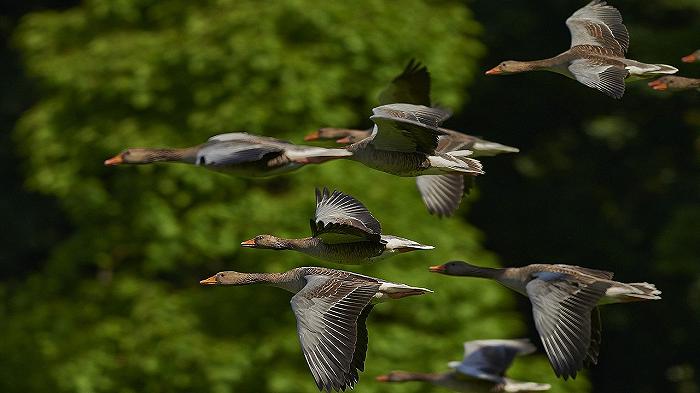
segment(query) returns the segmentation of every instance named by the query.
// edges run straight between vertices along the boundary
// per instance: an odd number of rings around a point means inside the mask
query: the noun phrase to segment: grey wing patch
[[[399,103],[380,106],[372,109],[374,116],[384,117],[395,120],[412,122],[416,124],[431,128],[437,128],[444,121],[451,116],[451,113],[440,108],[434,108],[429,106]]]
[[[571,34],[571,47],[579,45],[588,45],[601,46],[613,50],[616,55],[624,57],[629,47],[629,34],[627,29],[623,22],[620,12],[615,8],[603,1],[595,0],[584,7],[578,10],[568,18],[566,22]]]
[[[381,226],[378,221],[361,202],[349,195],[336,190],[330,193],[326,187],[322,191],[316,188],[316,210],[314,218],[311,222],[312,236],[321,236],[324,241],[334,242],[370,240],[379,241],[381,234]]]
[[[244,132],[237,132],[233,133],[226,133],[213,136],[208,139],[208,142],[228,142],[233,141],[240,142],[244,142],[256,144],[272,143],[273,144],[291,144],[291,142],[271,137],[256,135],[249,134]]]
[[[351,371],[354,367],[355,370],[364,371],[364,366],[368,344],[368,333],[366,325],[366,321],[370,313],[373,308],[373,304],[368,304],[362,311],[357,322],[357,339],[354,354],[353,352],[352,366]],[[355,380],[359,379],[355,371]]]
[[[578,371],[582,369],[591,343],[591,312],[610,286],[607,282],[598,281],[588,285],[577,284],[564,279],[557,279],[553,277],[563,277],[567,275],[552,275],[550,282],[537,278],[530,281],[526,286],[526,290],[532,305],[535,324],[552,367],[557,377],[570,378],[575,378]]]
[[[426,67],[413,59],[411,59],[402,73],[392,80],[392,82],[379,94],[379,102],[381,105],[397,103],[405,103],[429,106],[431,104],[430,99],[430,94],[431,84],[430,75]]]
[[[380,288],[378,283],[356,282],[341,280],[325,276],[306,276],[307,285],[292,298],[291,305],[297,320],[297,330],[304,357],[319,389],[327,391],[335,390],[339,391],[354,387],[358,380],[357,365],[363,364],[365,354],[357,352],[358,334],[358,322],[363,311]],[[366,332],[365,337],[360,349],[366,351]]]
[[[416,183],[422,199],[426,207],[430,213],[440,216],[451,216],[459,206],[464,192],[464,176],[459,174],[448,174],[446,175],[424,175],[416,177]]]
[[[440,152],[445,153],[458,150],[471,149],[479,139],[474,137],[451,130],[441,128],[440,130],[447,134],[439,137],[436,152]]]
[[[499,340],[477,340],[464,343],[465,352],[463,361],[457,365],[453,363],[457,371],[470,376],[477,378],[490,380],[498,383],[502,382],[503,377],[516,356],[527,354],[534,352],[536,348],[528,339],[508,340]]]
[[[376,125],[372,135],[371,143],[376,149],[403,152],[419,152],[427,154],[432,154],[438,146],[438,136],[446,134],[438,128],[440,123],[449,117],[449,113],[440,109],[408,104],[393,104],[379,107],[373,109],[374,116],[369,117]]]
[[[276,146],[260,144],[241,143],[233,141],[221,142],[212,143],[208,143],[201,147],[197,153],[196,162],[197,165],[203,165],[215,167],[230,166],[254,162],[262,159],[267,155],[279,155],[283,153],[283,150]]]
[[[584,274],[592,276],[596,278],[610,280],[614,278],[614,273],[612,272],[594,269],[571,265],[556,264],[555,266],[560,266],[566,269],[570,269],[578,271]]]
[[[594,88],[616,99],[620,99],[624,95],[625,89],[624,79],[630,74],[626,69],[613,65],[596,64],[587,59],[578,59],[571,62],[568,68],[576,80],[589,87]]]
[[[599,308],[595,307],[591,313],[591,338],[589,347],[584,361],[584,365],[588,367],[592,366],[597,364],[597,362],[600,350],[600,346],[602,341],[602,326]]]

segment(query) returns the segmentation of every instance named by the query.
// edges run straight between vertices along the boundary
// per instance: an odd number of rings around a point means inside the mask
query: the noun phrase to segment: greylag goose
[[[281,273],[242,273],[231,271],[220,272],[199,282],[203,285],[238,285],[265,284],[284,289],[295,294],[291,300],[291,306],[297,321],[297,333],[305,359],[319,389],[324,391],[352,389],[359,379],[358,370],[363,372],[367,348],[368,338],[365,322],[374,304],[384,301],[433,292],[428,289],[413,287],[345,271],[315,267],[300,267]]]
[[[689,55],[682,57],[681,60],[686,63],[691,63],[700,61],[700,49],[695,51]]]
[[[381,233],[381,225],[363,204],[351,196],[338,191],[329,192],[325,187],[322,192],[316,188],[316,210],[315,215],[311,222],[312,237],[297,239],[285,239],[270,235],[259,235],[240,244],[244,247],[280,250],[294,250],[325,261],[349,264],[359,264],[373,262],[398,254],[412,251],[433,249],[435,247],[425,245],[406,239]]]
[[[571,15],[566,22],[571,34],[571,45],[569,50],[551,58],[533,61],[505,61],[485,73],[489,75],[497,75],[542,70],[558,73],[574,79],[587,86],[598,90],[618,100],[625,92],[625,78],[638,79],[676,73],[676,67],[662,64],[648,64],[624,58],[629,46],[629,34],[617,9],[600,0],[594,0]]]
[[[446,134],[438,137],[439,143],[437,150],[442,151],[452,149],[456,150],[467,149],[473,152],[472,157],[479,157],[494,156],[503,153],[515,153],[520,152],[518,148],[513,147],[489,141],[453,130],[440,127],[439,130]],[[372,129],[364,130],[337,128],[322,128],[309,134],[305,138],[306,141],[316,141],[335,140],[336,143],[343,144],[352,144],[371,136]]]
[[[469,185],[465,186],[463,175],[453,174],[447,175],[428,175],[416,177],[416,183],[422,198],[429,212],[441,216],[449,216],[458,208],[463,194],[469,189]],[[379,101],[381,105],[397,103],[431,106],[430,91],[431,79],[427,68],[412,59],[401,74],[394,78],[390,84],[379,94]],[[508,152],[519,152],[516,148],[484,140],[476,137],[440,127],[439,129],[443,134],[438,137],[438,145],[435,151],[444,153],[452,151],[468,149],[473,151],[473,157],[482,156],[491,156]],[[343,128],[322,128],[304,137],[305,141],[328,140],[334,140],[338,143],[349,144],[358,142],[370,136],[373,130],[359,130]]]
[[[146,164],[156,162],[179,162],[199,165],[213,170],[251,177],[260,177],[276,175],[292,171],[306,164],[318,163],[349,156],[353,154],[343,149],[330,149],[318,147],[297,145],[279,139],[242,133],[227,133],[211,137],[206,143],[188,148],[166,148],[162,149],[146,148],[129,148],[116,156],[105,161],[105,165],[109,166],[123,164]]]
[[[475,266],[462,261],[453,261],[442,265],[430,267],[430,271],[448,275],[477,277],[491,279],[529,298],[531,302],[535,324],[555,374],[566,379],[575,378],[577,373],[585,365],[596,364],[601,338],[600,318],[597,305],[602,304],[651,300],[660,299],[661,292],[651,283],[625,283],[613,281],[613,273],[570,265],[552,264],[534,264],[518,268],[491,268]]]
[[[467,149],[440,151],[439,136],[447,134],[438,127],[450,114],[440,109],[419,105],[398,103],[381,106],[373,109],[374,115],[369,118],[375,123],[371,136],[344,148],[354,154],[348,158],[380,171],[400,176],[412,177],[419,176],[417,182],[420,193],[428,209],[431,213],[443,216],[452,214],[459,204],[463,193],[465,175],[471,177],[484,173],[480,162],[467,156],[472,153]]]
[[[700,79],[680,77],[681,76],[665,76],[658,79],[648,83],[648,84],[652,89],[661,91],[670,90],[674,91],[687,90],[691,90],[693,89],[700,90]]]
[[[455,361],[447,364],[454,371],[442,373],[419,373],[399,371],[393,371],[385,375],[378,376],[377,380],[381,382],[396,382],[421,381],[444,387],[457,392],[487,393],[492,392],[526,392],[545,391],[550,389],[551,385],[532,382],[522,382],[505,377],[505,373],[512,363],[516,356],[526,355],[535,352],[536,348],[528,339],[504,340],[477,340],[464,343],[464,358],[461,362]]]

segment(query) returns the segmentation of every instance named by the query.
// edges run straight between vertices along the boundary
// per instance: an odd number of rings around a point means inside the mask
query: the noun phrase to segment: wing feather
[[[307,284],[290,301],[297,320],[297,331],[304,356],[319,389],[323,391],[343,390],[354,387],[359,378],[358,371],[363,369],[367,344],[365,320],[369,312],[368,305],[379,289],[379,283],[349,281],[325,276],[314,275],[306,276]]]

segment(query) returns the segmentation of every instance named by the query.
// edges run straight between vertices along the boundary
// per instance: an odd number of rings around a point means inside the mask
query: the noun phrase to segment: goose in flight
[[[571,33],[571,44],[570,49],[554,57],[542,60],[528,61],[505,61],[485,73],[489,75],[500,75],[542,70],[558,73],[574,79],[587,86],[598,90],[616,99],[622,98],[625,91],[625,79],[640,79],[675,73],[677,68],[662,64],[648,64],[625,58],[629,45],[629,35],[618,10],[604,1],[594,0],[571,15],[565,22]]]
[[[364,370],[364,366],[368,342],[366,320],[374,304],[389,300],[430,293],[430,290],[386,281],[371,277],[345,271],[315,267],[301,267],[280,273],[243,273],[232,271],[221,272],[199,282],[203,285],[236,285],[264,284],[281,288],[294,293],[290,303],[297,320],[297,332],[304,357],[320,391],[342,391],[353,388],[359,379],[359,372]]]
[[[465,176],[457,174],[446,174],[444,175],[425,175],[416,177],[416,183],[424,203],[430,213],[440,216],[447,216],[452,215],[459,205],[463,194],[468,191],[474,176],[468,176],[465,184]],[[431,88],[431,82],[430,75],[426,67],[418,62],[411,60],[400,75],[394,78],[391,82],[379,95],[379,105],[385,105],[397,103],[431,106],[430,92]],[[449,153],[450,151],[471,150],[474,157],[492,156],[503,153],[518,152],[518,149],[445,128],[439,127],[438,145],[436,151],[442,153]],[[307,135],[304,139],[308,141],[327,140],[334,140],[338,143],[352,144],[369,137],[374,129],[362,130],[343,128],[322,128]]]
[[[648,83],[651,88],[655,90],[662,91],[668,90],[673,91],[692,90],[694,89],[700,91],[700,79],[692,78],[688,78],[677,76],[665,76],[658,79]]]
[[[429,250],[435,247],[418,243],[414,241],[395,236],[382,234],[380,223],[361,202],[349,195],[338,191],[329,192],[325,187],[322,192],[316,188],[316,211],[311,223],[312,237],[297,239],[287,239],[269,235],[259,235],[240,244],[244,247],[283,250],[294,250],[325,261],[348,264],[361,264],[373,262],[398,254],[418,250]]]
[[[510,367],[516,356],[520,356],[530,354],[536,351],[535,346],[527,339],[491,339],[464,342],[464,358],[461,362],[457,361],[447,363],[453,371],[440,373],[420,373],[400,371],[393,371],[385,375],[378,376],[377,380],[381,382],[401,382],[416,381],[425,382],[459,392],[485,393],[496,392],[532,392],[549,390],[551,386],[547,384],[517,381],[505,376],[506,370]]]
[[[576,377],[577,372],[586,365],[597,364],[601,338],[601,324],[597,305],[602,304],[631,302],[660,299],[661,292],[651,283],[624,283],[612,280],[614,273],[564,264],[534,264],[517,268],[491,268],[475,266],[461,261],[452,261],[442,265],[430,267],[429,271],[448,275],[476,277],[491,279],[529,298],[536,327],[556,376],[566,379]]]
[[[227,133],[214,136],[203,144],[186,148],[130,148],[104,162],[108,166],[124,164],[147,164],[157,162],[178,162],[192,164],[205,167],[212,170],[248,177],[260,177],[271,176],[290,172],[307,164],[314,164],[349,156],[353,154],[343,149],[330,149],[319,147],[298,145],[274,138],[254,135],[246,133]]]

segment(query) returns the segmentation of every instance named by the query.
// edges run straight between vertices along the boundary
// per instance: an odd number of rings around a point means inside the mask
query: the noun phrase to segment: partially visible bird
[[[179,162],[198,165],[213,170],[248,177],[261,177],[277,175],[289,172],[308,164],[320,163],[335,159],[352,156],[347,150],[298,145],[274,138],[241,133],[229,133],[213,136],[203,144],[186,148],[130,148],[104,162],[108,166],[124,164],[147,164],[157,162]]]
[[[271,235],[259,235],[240,244],[244,247],[283,250],[294,250],[325,261],[349,264],[359,264],[375,262],[396,254],[419,250],[429,250],[435,247],[418,243],[414,241],[395,236],[382,234],[381,225],[361,202],[349,195],[338,191],[329,192],[325,187],[322,192],[316,188],[316,211],[311,223],[312,237],[297,239],[286,239]]]
[[[700,79],[680,77],[681,76],[665,76],[658,79],[648,83],[651,88],[655,90],[662,91],[668,90],[675,91],[690,90],[695,89],[700,91]]]
[[[675,67],[662,64],[648,64],[625,58],[629,45],[629,35],[620,13],[615,7],[607,5],[606,1],[594,0],[571,15],[565,22],[571,33],[571,44],[570,49],[554,57],[542,60],[530,61],[505,61],[485,73],[489,75],[500,75],[542,70],[558,73],[574,79],[587,86],[598,90],[618,100],[625,94],[625,79],[639,79],[674,73],[678,71]]]
[[[631,302],[661,299],[660,292],[654,285],[645,282],[637,283],[625,283],[613,281],[613,273],[576,266],[559,264],[534,264],[517,268],[489,268],[472,265],[462,261],[452,261],[442,265],[430,267],[429,271],[448,275],[476,277],[491,279],[515,291],[528,297],[531,303],[535,324],[553,369],[557,377],[575,378],[578,371],[586,365],[597,364],[601,338],[601,324],[597,305],[602,304]]]
[[[699,62],[700,60],[700,48],[689,55],[682,57],[681,60],[686,63],[690,63]]]
[[[300,267],[281,273],[243,273],[231,271],[220,272],[199,282],[203,285],[236,285],[265,284],[281,288],[295,294],[290,302],[297,321],[297,333],[305,359],[320,391],[342,391],[353,388],[359,379],[359,370],[363,372],[368,342],[368,336],[365,322],[374,304],[389,300],[433,292],[427,289],[409,286],[345,271],[315,267]]]
[[[536,348],[528,339],[516,339],[512,340],[500,339],[492,339],[490,340],[477,340],[464,343],[464,358],[461,362],[455,361],[447,364],[453,371],[441,373],[420,373],[400,371],[393,371],[385,375],[380,375],[376,379],[381,382],[396,382],[419,381],[441,386],[457,392],[487,393],[492,392],[532,392],[549,390],[551,386],[547,384],[517,381],[506,377],[505,374],[516,356],[526,355],[535,352]]]
[[[447,175],[426,175],[416,177],[416,183],[422,198],[429,212],[441,216],[447,216],[452,215],[459,205],[463,194],[469,190],[474,176],[468,176],[466,184],[464,176],[453,174]],[[380,105],[400,103],[431,106],[430,92],[431,88],[431,82],[430,75],[426,67],[418,62],[411,60],[400,75],[394,78],[391,82],[379,95],[379,101]],[[489,141],[449,129],[438,127],[440,132],[438,139],[438,145],[435,150],[441,153],[448,153],[452,151],[467,150],[473,151],[472,157],[489,156],[510,152],[519,152],[516,148]],[[353,144],[371,136],[373,129],[361,130],[342,128],[322,128],[309,134],[304,138],[306,141],[331,140],[344,144]]]

